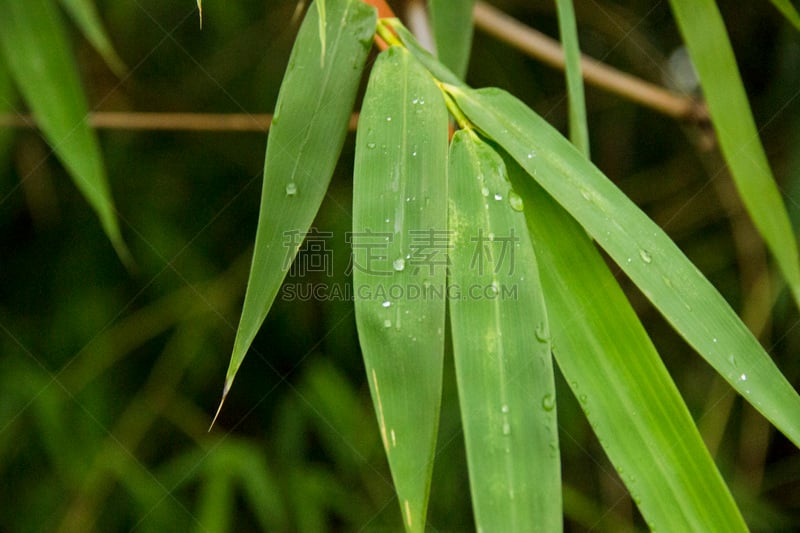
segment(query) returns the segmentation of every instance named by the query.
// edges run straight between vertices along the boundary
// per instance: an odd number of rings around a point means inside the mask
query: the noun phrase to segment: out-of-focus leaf
[[[61,3],[78,26],[86,38],[103,58],[111,70],[119,77],[123,77],[127,72],[127,68],[115,50],[100,18],[93,0],[60,0]]]
[[[212,456],[201,485],[200,489],[197,520],[195,524],[195,532],[223,533],[229,530],[234,509],[234,494],[231,474],[227,469],[227,455],[217,449]]]
[[[605,450],[651,529],[655,531],[747,531],[743,519],[705,446],[679,393],[640,322],[612,274],[584,230],[514,162],[509,160],[508,165],[514,186],[523,199],[529,227],[536,249],[552,333],[553,352],[560,368]]]
[[[372,71],[358,126],[353,187],[353,279],[357,328],[381,435],[393,477],[406,531],[423,532],[441,402],[445,315],[444,291],[447,253],[447,191],[446,174],[448,118],[442,95],[431,76],[404,48],[391,47],[380,55]]]
[[[448,174],[449,202],[449,230],[452,244],[449,280],[450,314],[453,348],[476,527],[480,531],[531,531],[556,532],[562,529],[561,483],[555,393],[548,322],[536,258],[526,225],[521,197],[511,188],[503,159],[471,131],[456,131],[450,150]]]
[[[796,240],[784,205],[758,135],[758,130],[751,111],[724,23],[714,0],[669,0],[691,58],[697,72],[721,148],[745,207],[774,257],[796,300],[800,306],[800,265]]]
[[[590,149],[581,64],[581,55],[578,38],[577,28],[572,0],[556,0],[561,40],[565,58],[565,65],[569,110],[569,129],[571,142],[583,153],[588,157]]]
[[[795,7],[791,4],[790,0],[770,0],[773,4],[784,16],[790,22],[800,31],[800,14]]]
[[[473,29],[472,14],[475,0],[429,0],[428,4],[435,40],[437,55],[440,61],[456,74],[460,79],[464,79],[466,74],[470,55],[473,35]]]
[[[800,397],[758,342],[714,287],[685,256],[670,238],[556,130],[523,103],[504,91],[496,89],[472,90],[452,87],[451,91],[460,108],[472,122],[504,148],[557,202],[563,206],[608,253],[683,337],[748,401],[796,444],[800,445]]]
[[[309,10],[295,42],[277,102],[267,147],[261,202],[254,254],[244,305],[225,382],[223,398],[227,393],[252,341],[264,320],[282,282],[324,198],[345,138],[361,74],[376,26],[375,10],[358,0],[336,0],[328,2],[326,28],[328,43],[328,58],[323,67],[319,60],[320,43],[316,10]]]
[[[94,132],[87,123],[88,107],[78,77],[78,69],[72,56],[63,24],[53,0],[6,0],[0,22],[0,50],[18,87],[34,114],[38,124],[53,150],[68,170],[76,185],[99,216],[102,225],[122,261],[131,267],[132,260],[121,236],[116,212],[106,176],[98,141]]]
[[[15,112],[15,107],[14,103],[16,98],[12,80],[6,66],[5,61],[0,55],[0,113],[5,114]],[[11,173],[5,172],[7,162],[14,133],[13,129],[0,127],[0,199],[4,196],[7,191],[5,184]]]

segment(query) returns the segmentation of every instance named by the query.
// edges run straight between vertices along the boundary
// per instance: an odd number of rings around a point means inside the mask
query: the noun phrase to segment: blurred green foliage
[[[371,405],[355,332],[352,301],[276,301],[212,433],[206,431],[220,392],[244,292],[258,210],[265,134],[105,131],[99,134],[123,233],[140,268],[133,277],[122,267],[91,211],[40,137],[31,131],[0,130],[0,531],[391,531],[401,522]],[[780,284],[715,152],[703,149],[703,133],[593,88],[586,88],[593,160],[662,226],[744,317],[796,388],[800,382],[800,316]],[[271,112],[299,21],[297,0],[204,2],[204,30],[199,30],[195,2],[97,0],[98,11],[130,74],[119,80],[75,28],[71,34],[91,109],[122,111]],[[679,387],[753,531],[795,531],[800,523],[800,453],[691,352],[639,293],[622,280]],[[800,35],[768,4],[725,1],[720,2],[765,147],[795,224],[800,220]],[[644,525],[564,382],[558,381],[559,417],[567,531],[627,531]],[[668,56],[681,42],[666,2],[576,0],[581,46],[591,55],[644,78],[663,83]],[[512,91],[563,131],[567,121],[564,76],[477,32],[467,80],[474,86],[495,85]],[[443,409],[429,515],[431,531],[467,531],[473,526],[452,363],[447,355]],[[350,229],[352,134],[315,227],[331,233],[332,279],[319,272],[302,280],[345,284],[349,253],[343,236]],[[557,37],[554,2],[503,0],[495,4],[521,20]],[[0,65],[0,109],[22,110],[14,93],[6,90]]]

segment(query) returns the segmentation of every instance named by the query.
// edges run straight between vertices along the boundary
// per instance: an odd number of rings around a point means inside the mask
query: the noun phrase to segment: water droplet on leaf
[[[522,199],[515,191],[510,191],[508,197],[510,206],[516,211],[522,212],[524,208],[524,204]]]
[[[297,194],[298,190],[297,189],[297,185],[293,182],[291,182],[287,184],[285,188],[285,192],[287,196],[294,196]]]
[[[405,260],[402,258],[398,258],[393,261],[393,266],[394,270],[399,272],[404,270],[405,266]]]
[[[542,400],[542,406],[544,410],[549,412],[553,410],[555,406],[555,400],[552,394],[546,394]]]

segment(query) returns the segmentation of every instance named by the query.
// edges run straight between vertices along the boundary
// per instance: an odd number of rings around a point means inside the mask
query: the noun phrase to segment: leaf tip
[[[221,399],[215,414],[208,429],[208,433],[212,430],[214,425],[220,414],[225,401],[230,390],[232,385],[232,381],[229,377],[225,382],[223,390]]]

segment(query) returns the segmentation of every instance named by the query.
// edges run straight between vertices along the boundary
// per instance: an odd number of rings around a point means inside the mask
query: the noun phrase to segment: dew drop
[[[590,201],[591,199],[591,194],[589,190],[581,187],[580,192],[582,196],[585,200]]]
[[[648,264],[652,262],[652,257],[649,252],[643,249],[642,248],[639,252],[640,257],[643,262]]]
[[[387,122],[391,122],[392,121],[392,117],[391,116],[387,116],[386,119]]]
[[[367,148],[372,149],[374,149],[376,147],[376,143],[372,142],[368,142],[370,143],[367,143]]]
[[[400,272],[404,270],[405,266],[405,260],[402,258],[398,258],[393,261],[393,267],[395,271]]]
[[[502,431],[503,435],[507,436],[510,435],[511,431],[511,428],[509,423],[508,422],[504,422],[502,427]]]
[[[391,328],[392,325],[391,320],[387,320],[389,319],[385,320],[384,320],[383,324],[384,328]]]
[[[536,157],[536,153],[533,151],[532,151],[528,153],[527,156],[528,159],[532,159],[532,158]]]
[[[713,339],[712,337],[712,342],[714,343],[718,343],[718,340],[715,336]]]
[[[737,362],[735,357],[734,354],[730,354],[728,358],[728,362],[733,366],[735,367],[737,366]]]
[[[487,239],[491,242],[493,242],[495,239],[495,234],[491,232],[487,234]]]
[[[415,149],[412,153],[412,157],[416,157],[417,156],[417,152]]]
[[[516,192],[512,191],[508,194],[509,203],[513,210],[522,212],[524,208],[524,204],[522,199]]]
[[[499,193],[495,193],[494,195],[494,199],[497,200],[497,201],[502,200],[503,196]]]
[[[742,381],[746,381],[747,379],[747,375],[744,373],[742,373],[739,377],[740,380]]]
[[[542,400],[542,406],[545,411],[549,412],[553,410],[555,406],[555,402],[554,398],[552,394],[546,394]]]
[[[579,396],[579,400],[581,404],[585,404],[586,403],[588,398],[586,394],[583,394]]]
[[[538,340],[543,343],[548,341],[549,337],[547,329],[544,323],[540,323],[535,329],[535,335]]]
[[[285,190],[285,192],[287,196],[294,196],[298,193],[297,186],[294,182],[290,182],[286,185]]]
[[[391,306],[391,302],[387,300],[387,301],[382,302],[382,307],[387,308],[389,308]]]
[[[484,197],[488,197],[490,192],[488,188],[486,187],[482,187],[481,189],[481,193]]]
[[[501,412],[505,414],[509,413],[509,407],[507,404],[503,404],[501,407]]]

